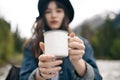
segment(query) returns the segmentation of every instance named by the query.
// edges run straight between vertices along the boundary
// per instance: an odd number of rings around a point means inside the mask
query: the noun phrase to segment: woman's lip
[[[54,21],[56,20],[50,22],[53,24],[59,23],[57,22],[59,21]]]

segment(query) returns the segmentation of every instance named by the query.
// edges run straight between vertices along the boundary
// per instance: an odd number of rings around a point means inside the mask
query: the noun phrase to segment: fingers
[[[71,37],[75,37],[75,33],[73,32],[68,35]]]
[[[69,42],[73,42],[84,43],[80,38],[76,37],[70,37],[69,40]]]
[[[83,40],[82,40],[74,35],[76,34],[74,33],[72,33],[69,35],[70,37],[68,41],[68,45],[70,49],[69,50],[69,58],[70,60],[73,64],[81,59],[82,59],[83,56],[85,52],[85,46]]]
[[[47,55],[41,55],[38,57],[39,61],[51,61],[55,60],[55,56],[53,55],[45,54]]]
[[[45,79],[49,79],[54,77],[57,76],[57,73],[48,74],[42,73],[41,74]]]
[[[68,45],[70,48],[77,49],[84,49],[85,48],[84,43],[81,39],[75,36],[75,33],[72,33],[68,36],[70,36],[69,41],[68,39],[69,43]]]
[[[73,56],[76,55],[82,54],[82,55],[86,52],[83,50],[69,50],[69,55]]]
[[[42,51],[44,52],[45,48],[44,47],[44,43],[42,42],[40,42],[39,45]]]
[[[76,49],[85,49],[85,47],[84,43],[81,39],[77,37],[74,37],[69,39],[69,44],[67,45],[71,48]]]
[[[82,50],[70,49],[69,52],[69,58],[72,63],[79,61],[81,59],[82,59],[83,56],[85,52],[86,51]]]
[[[62,65],[62,61],[60,60],[55,60],[53,61],[42,62],[40,60],[38,66],[39,64],[39,66],[44,68],[48,68],[60,65],[61,63]]]
[[[84,44],[83,44],[76,42],[70,42],[68,46],[73,49],[77,49],[84,50],[85,48]]]
[[[56,61],[55,56],[51,55],[40,55],[38,59],[39,59],[39,64],[38,62],[39,69],[40,71],[42,76],[47,79],[55,77],[57,74],[61,69],[61,68],[62,67],[58,66],[62,64],[62,60],[57,60]]]
[[[61,69],[61,67],[54,67],[50,68],[40,68],[40,71],[45,74],[54,74],[60,71]]]

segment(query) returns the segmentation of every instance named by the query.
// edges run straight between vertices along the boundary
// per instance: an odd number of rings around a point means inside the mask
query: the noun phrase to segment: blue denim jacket
[[[82,77],[78,75],[73,66],[69,60],[68,56],[67,58],[66,56],[63,60],[62,66],[61,64],[62,68],[62,69],[59,73],[59,80],[102,80],[102,78],[100,74],[97,66],[95,60],[92,48],[88,41],[85,39],[84,38],[80,37],[84,42],[86,49],[85,48],[85,53],[83,57],[83,58],[85,61],[87,66],[87,70],[85,75]],[[23,60],[20,72],[20,76],[19,80],[35,80],[34,77],[35,71],[38,66],[38,61],[34,56],[31,50],[32,43],[28,46],[24,47],[24,51],[23,49],[24,55]]]

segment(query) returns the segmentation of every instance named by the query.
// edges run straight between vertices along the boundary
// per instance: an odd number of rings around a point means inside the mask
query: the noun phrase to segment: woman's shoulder
[[[35,53],[34,55],[33,51],[32,47],[33,49],[34,39],[29,39],[25,41],[23,49],[23,52],[25,56],[35,58]]]
[[[26,39],[23,46],[25,48],[31,49],[34,43],[34,39],[30,38],[31,39]]]

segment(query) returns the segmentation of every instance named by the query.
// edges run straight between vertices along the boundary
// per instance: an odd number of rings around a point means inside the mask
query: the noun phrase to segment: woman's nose
[[[54,10],[52,13],[52,18],[54,18],[58,15],[57,14]]]

